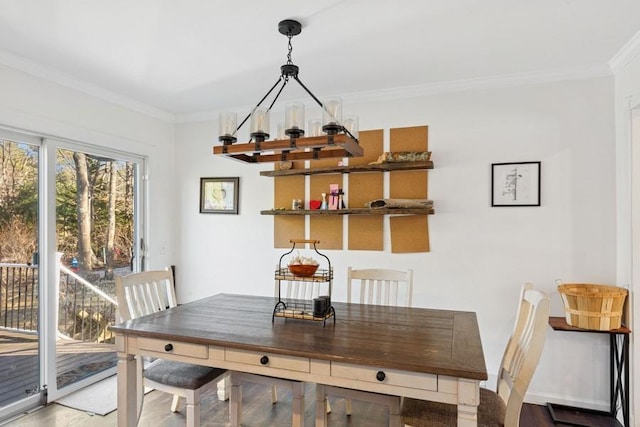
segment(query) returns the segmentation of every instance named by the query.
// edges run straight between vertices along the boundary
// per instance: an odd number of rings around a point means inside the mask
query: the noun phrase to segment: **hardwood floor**
[[[283,390],[279,390],[279,401],[276,405],[271,404],[269,387],[257,384],[248,384],[243,387],[244,402],[243,409],[243,427],[281,427],[291,425],[291,394]],[[112,427],[117,425],[117,412],[115,411],[106,416],[92,415],[54,403],[0,425],[4,427],[39,427],[43,426],[86,427]],[[353,401],[353,415],[349,417],[345,416],[344,399],[331,400],[332,412],[329,416],[329,425],[333,427],[383,427],[388,425],[388,417],[385,408],[364,402]],[[154,390],[146,396],[143,412],[139,426],[166,427],[181,427],[185,425],[185,418],[182,412],[174,413],[170,412],[171,396]],[[219,402],[213,390],[203,396],[201,414],[202,427],[229,427],[228,402]],[[525,404],[522,410],[520,427],[553,427],[554,424],[545,406]],[[305,409],[305,426],[314,426],[315,403],[314,398],[315,394],[313,385],[308,384],[306,390]],[[585,420],[585,424],[595,427],[606,427],[616,425],[600,420],[593,421]]]

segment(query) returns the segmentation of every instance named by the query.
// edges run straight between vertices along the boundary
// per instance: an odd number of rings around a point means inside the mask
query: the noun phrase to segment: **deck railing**
[[[113,342],[114,338],[107,326],[114,324],[116,319],[117,303],[113,296],[115,292],[113,282],[101,283],[100,287],[94,285],[63,265],[59,265],[58,288],[58,334],[64,337],[87,342]],[[25,264],[0,264],[0,327],[30,331],[38,331],[39,296],[38,291],[38,267]]]
[[[7,328],[31,331],[37,331],[38,327],[38,268],[25,264],[0,264],[0,326]]]

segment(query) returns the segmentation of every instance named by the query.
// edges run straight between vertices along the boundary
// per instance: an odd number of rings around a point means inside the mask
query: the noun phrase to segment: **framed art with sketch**
[[[540,206],[541,162],[536,161],[532,162],[504,163],[496,163],[492,164],[491,177],[491,206],[498,207],[513,206]]]

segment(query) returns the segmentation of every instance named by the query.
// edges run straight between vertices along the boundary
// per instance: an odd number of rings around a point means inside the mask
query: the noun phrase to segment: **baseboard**
[[[555,404],[589,409],[608,412],[610,409],[610,401],[597,401],[582,399],[578,400],[557,395],[549,394],[543,394],[527,393],[525,399],[525,403],[545,405],[550,402]]]
[[[566,406],[570,406],[608,412],[610,409],[610,403],[607,399],[606,401],[598,400],[578,399],[570,396],[542,393],[528,392],[525,396],[525,403],[544,405],[548,403],[552,403]],[[481,382],[481,386],[495,391],[496,389],[497,374],[488,374],[488,381]]]

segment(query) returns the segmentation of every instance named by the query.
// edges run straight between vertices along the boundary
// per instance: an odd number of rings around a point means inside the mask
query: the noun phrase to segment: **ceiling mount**
[[[292,37],[300,34],[302,30],[302,26],[301,23],[295,20],[284,20],[279,23],[278,28],[280,33],[288,37]]]

